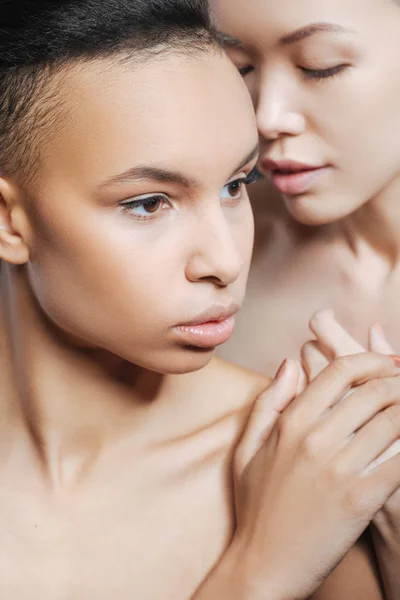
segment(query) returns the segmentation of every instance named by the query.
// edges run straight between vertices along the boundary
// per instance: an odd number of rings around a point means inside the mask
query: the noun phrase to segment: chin
[[[338,198],[336,195],[331,197],[319,198],[304,195],[296,197],[284,197],[285,204],[288,211],[295,220],[302,224],[310,226],[318,226],[327,225],[338,221],[348,216],[358,208],[357,206],[349,208],[348,206],[344,207],[338,206]]]
[[[171,357],[167,358],[164,364],[160,364],[160,368],[156,371],[163,374],[186,374],[200,370],[206,366],[210,362],[214,355],[214,349],[188,349],[182,351]]]
[[[151,356],[135,357],[120,353],[119,356],[136,367],[164,375],[179,375],[194,372],[200,370],[206,366],[214,356],[215,349],[200,349],[188,347],[188,348],[169,349],[159,353],[155,353]]]

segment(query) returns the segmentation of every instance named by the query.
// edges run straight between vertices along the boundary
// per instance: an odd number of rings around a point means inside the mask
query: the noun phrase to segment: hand
[[[400,485],[400,456],[394,457],[367,474],[365,470],[400,434],[400,407],[397,403],[398,371],[388,357],[366,353],[335,360],[293,401],[279,417],[258,451],[243,470],[242,445],[237,451],[237,491],[236,496],[237,530],[231,551],[237,558],[236,577],[241,570],[245,580],[246,598],[306,598],[316,589],[346,554],[386,501]],[[258,417],[249,425],[246,440],[252,437],[251,428],[259,429],[262,412],[258,410]],[[357,389],[348,398],[338,403],[349,388],[358,385]],[[262,437],[259,432],[254,437]]]
[[[400,598],[400,575],[399,571],[400,557],[400,493],[398,489],[388,500],[375,517],[373,523],[373,534],[375,548],[379,563],[387,597],[394,600]],[[309,377],[311,379],[335,357],[346,355],[356,352],[365,351],[336,321],[331,311],[321,311],[312,320],[310,326],[317,339],[305,345],[302,351],[304,369]],[[393,355],[394,351],[386,339],[383,330],[378,324],[369,330],[369,349],[386,354]],[[400,452],[400,440],[399,439],[369,466],[370,470]]]

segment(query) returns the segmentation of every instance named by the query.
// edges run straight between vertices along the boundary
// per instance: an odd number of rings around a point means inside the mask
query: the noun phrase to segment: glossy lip
[[[325,173],[330,165],[313,165],[292,160],[274,160],[267,158],[261,162],[262,167],[270,172],[271,180],[272,184],[284,195],[298,195],[307,192],[315,181]]]
[[[219,305],[214,305],[190,320],[173,328],[181,340],[187,345],[205,349],[212,349],[221,344],[225,343],[231,336],[233,332],[235,324],[235,320],[234,316],[240,307],[236,304],[231,304],[226,307]]]

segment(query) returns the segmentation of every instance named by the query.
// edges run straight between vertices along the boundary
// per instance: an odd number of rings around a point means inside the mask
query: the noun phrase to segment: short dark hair
[[[61,101],[54,86],[49,85],[53,74],[74,61],[104,58],[119,54],[140,55],[167,51],[198,52],[217,45],[210,20],[207,0],[0,0],[0,171],[7,174],[17,174],[29,179],[38,167],[38,147],[42,132],[58,125],[57,111],[53,110]]]

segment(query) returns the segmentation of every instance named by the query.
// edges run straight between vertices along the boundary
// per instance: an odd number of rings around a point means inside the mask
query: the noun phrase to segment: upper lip
[[[234,315],[240,308],[239,304],[233,302],[228,305],[223,305],[217,304],[213,305],[193,318],[183,323],[179,324],[179,326],[189,326],[198,325],[209,322],[220,322],[225,320]]]
[[[319,165],[313,165],[300,162],[293,160],[274,160],[267,158],[262,161],[262,166],[267,169],[273,172],[280,171],[294,172],[298,172],[306,170],[314,170],[322,167]]]

